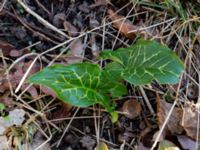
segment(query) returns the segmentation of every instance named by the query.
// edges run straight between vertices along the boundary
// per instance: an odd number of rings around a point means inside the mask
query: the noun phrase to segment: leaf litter
[[[198,122],[200,118],[199,111],[199,105],[192,102],[188,102],[182,107],[184,108],[179,108],[175,107],[168,121],[164,132],[164,136],[170,135],[171,134],[177,137],[180,143],[183,147],[187,147],[186,145],[190,146],[189,147],[185,149],[190,149],[192,150],[195,144],[193,143],[197,143],[200,139],[199,130],[199,124]],[[169,103],[162,100],[161,99],[158,105],[158,122],[160,126],[162,126],[165,120],[167,115],[169,112],[172,106],[173,105]],[[184,136],[183,132],[184,133],[183,131],[187,132],[186,133]],[[185,142],[189,144],[183,144],[185,143]],[[169,131],[170,133],[170,134],[168,133]]]
[[[122,40],[118,40],[116,47],[124,47],[132,43],[134,39],[143,34],[140,30],[143,25],[155,26],[150,28],[155,34],[153,38],[158,40],[162,43],[164,43],[176,50],[176,51],[183,60],[187,52],[182,52],[182,47],[187,50],[187,45],[181,45],[186,43],[184,42],[178,42],[173,32],[175,29],[181,41],[184,36],[188,45],[191,46],[192,35],[187,36],[187,32],[183,32],[176,28],[181,21],[178,17],[171,25],[167,23],[162,24],[163,20],[179,15],[171,13],[169,8],[162,10],[163,2],[144,1],[144,5],[139,1],[134,10],[134,14],[143,13],[143,15],[139,15],[133,18],[125,18],[126,14],[130,11],[130,7],[114,12],[129,2],[125,0],[110,1],[104,0],[88,1],[84,3],[80,1],[42,1],[39,5],[28,0],[26,5],[39,14],[49,22],[51,22],[56,26],[72,37],[78,36],[89,27],[92,29],[104,24],[100,18],[105,18],[105,14],[108,14],[110,24],[120,33]],[[9,1],[0,14],[0,21],[1,25],[0,34],[0,46],[6,61],[10,66],[10,62],[30,52],[42,52],[53,46],[56,42],[50,42],[56,39],[63,42],[63,39],[55,38],[57,34],[40,25],[36,20],[23,10],[13,1]],[[195,149],[198,115],[199,108],[196,104],[190,103],[188,104],[183,104],[182,108],[177,106],[173,112],[172,117],[169,121],[166,127],[165,135],[171,135],[176,136],[182,148],[194,150]],[[142,131],[147,128],[148,124],[155,124],[153,117],[148,114],[148,111],[140,98],[136,100],[143,106],[139,116],[133,119],[120,115],[120,120],[117,124],[111,125],[106,114],[101,112],[103,118],[101,137],[107,140],[106,145],[110,148],[119,148],[119,142],[115,136],[120,132],[121,135],[127,135],[123,128],[128,129],[131,137],[126,143],[125,148],[130,149],[139,143],[136,137],[142,132],[136,124],[146,119]],[[90,126],[94,120],[84,119],[75,121],[68,134],[72,136],[76,144],[68,144],[68,148],[75,149],[83,149],[79,136],[84,137],[81,130],[89,124],[91,131],[87,134],[96,134],[93,132],[94,126]],[[50,116],[55,113],[51,119],[67,117],[61,113],[66,107],[62,107],[53,101],[52,106],[47,95],[47,99],[42,99],[34,103],[30,104],[39,111],[44,111],[38,105],[45,108],[45,115]],[[8,82],[4,73],[1,73],[0,92],[0,99],[2,103],[6,105],[6,109],[10,112],[16,103],[15,99],[10,94]],[[111,47],[114,40],[113,32],[108,29],[106,24],[105,29],[93,32],[95,43],[100,51],[102,44],[106,49]],[[16,65],[10,73],[9,78],[14,89],[21,79],[32,60],[32,58]],[[80,57],[82,62],[86,57],[91,59],[88,44],[82,43],[83,39],[79,39],[70,49],[75,51],[68,57]],[[51,90],[36,86],[32,87],[22,96],[26,98],[27,92],[32,99],[37,99],[41,93],[49,95],[55,99],[56,97]],[[161,126],[172,105],[166,102],[159,102],[163,105],[158,109],[158,124]],[[196,33],[197,39],[195,43],[194,54],[198,53],[199,33],[198,29],[189,21],[190,28],[186,29],[192,33]],[[22,25],[14,19],[8,17],[14,18],[13,8],[17,12],[26,25],[32,28],[37,29],[34,33]],[[30,43],[40,40],[43,43],[33,49],[20,49],[28,46]],[[195,14],[195,8],[197,3],[186,2],[188,8],[193,4],[194,9],[189,9],[189,14]],[[6,146],[8,136],[1,136],[0,145]],[[139,95],[137,90],[130,88],[128,93],[135,97]],[[150,86],[161,92],[165,91],[161,85],[158,89],[154,83]],[[51,40],[47,42],[44,37],[39,34],[42,30]],[[196,99],[199,94],[193,95],[186,93],[186,95],[190,96],[190,100]],[[42,144],[45,140],[38,138],[34,144]],[[36,64],[31,74],[40,69],[40,65]],[[123,103],[117,101],[116,103],[120,111]],[[61,121],[56,124],[63,126],[68,121]],[[46,124],[40,124],[46,133],[47,129]],[[44,8],[50,10],[48,16],[45,15]],[[53,131],[56,138],[60,137],[57,131]],[[24,84],[21,89],[21,91],[25,90],[28,85]],[[192,78],[197,81],[194,74],[189,72]],[[159,3],[159,6],[154,7],[147,4],[156,4]],[[92,17],[88,17],[92,12],[94,20],[90,21]],[[86,115],[93,115],[88,109]],[[44,56],[42,60],[46,57],[47,60],[52,58]],[[72,130],[73,127],[77,127],[78,130]],[[60,12],[65,15],[59,17]],[[91,26],[88,22],[95,22]],[[73,113],[73,109],[71,109],[69,115]],[[155,134],[154,130],[148,134]],[[151,104],[154,105],[153,101],[151,96]],[[102,37],[106,39],[103,44]],[[14,47],[17,45],[21,51]],[[156,26],[159,22],[163,25]],[[163,135],[163,140],[168,137]],[[58,108],[61,111],[56,114]],[[134,23],[136,22],[142,22],[142,24]],[[187,21],[183,24],[187,26]],[[180,26],[181,30],[186,30]],[[194,62],[199,62],[198,58]],[[183,135],[185,138],[178,137]],[[53,8],[49,7],[51,3]],[[39,118],[37,122],[42,121]],[[176,48],[176,44],[180,45]],[[92,60],[96,63],[97,60]],[[88,34],[89,38],[90,40],[90,34]],[[1,61],[0,65],[3,66]],[[69,62],[71,60],[67,58]],[[147,94],[149,98],[148,90]],[[178,119],[176,121],[172,119]],[[53,53],[58,54],[57,52]]]
[[[21,126],[25,119],[25,111],[22,109],[13,109],[15,110],[10,111],[8,115],[9,116],[4,117],[0,117],[0,134],[1,136],[6,134],[6,131],[8,131],[10,127],[15,126],[13,125],[20,126]]]
[[[129,21],[128,20],[124,20],[124,16],[117,15],[113,10],[109,9],[108,11],[108,15],[109,17],[112,21],[113,27],[119,30],[120,33],[126,37],[130,39],[134,39],[136,36],[136,34],[139,29],[139,27],[134,25]],[[135,30],[135,32],[129,32],[132,31]]]

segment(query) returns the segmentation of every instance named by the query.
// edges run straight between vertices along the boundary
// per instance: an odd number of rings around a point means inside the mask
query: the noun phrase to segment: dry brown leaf
[[[130,39],[134,39],[136,36],[136,32],[129,32],[135,30],[137,31],[139,28],[139,27],[132,24],[129,21],[125,20],[124,22],[124,17],[116,14],[113,10],[109,9],[108,12],[108,17],[112,20],[112,24],[114,28],[118,29],[121,34]]]
[[[9,57],[9,56],[12,57],[17,57],[21,56],[26,53],[30,51],[27,49],[23,49],[19,50],[15,49],[15,47],[11,44],[7,42],[3,41],[0,41],[0,49],[1,49],[4,56]]]
[[[200,44],[200,28],[199,26],[197,33],[197,39]]]
[[[151,150],[151,148],[149,147],[145,147],[141,141],[138,146],[137,150]]]
[[[2,51],[3,55],[7,57],[8,56],[10,56],[10,52],[13,50],[16,50],[15,47],[7,42],[3,41],[0,41],[0,48]]]
[[[33,61],[30,61],[26,62],[21,62],[15,65],[13,69],[11,71],[9,75],[9,80],[13,89],[15,89],[21,80],[21,79],[27,70],[27,69],[30,65],[32,62]],[[2,77],[2,82],[0,84],[0,92],[3,93],[8,90],[10,90],[9,84],[7,78],[6,80],[6,76]],[[32,86],[33,87],[31,87],[27,90],[33,98],[37,98],[38,96],[38,94],[36,88]],[[31,70],[29,74],[29,76],[34,73],[38,71],[39,71],[40,68],[38,64],[36,63],[35,63]],[[28,84],[26,83],[24,83],[21,88],[21,90],[23,90],[27,88]]]
[[[6,75],[1,75],[2,79],[0,83],[0,93],[6,93],[6,91],[10,91],[9,83],[11,83],[12,88],[15,89],[21,80],[27,70],[32,63],[32,60],[27,61],[29,62],[21,62],[15,65],[13,69],[10,72],[8,77],[9,77],[9,82],[6,77]],[[36,86],[31,86],[27,91],[31,96],[33,99],[37,99],[39,95],[38,96],[37,88],[39,88],[39,86],[35,85]],[[49,95],[55,98],[56,97],[55,93],[51,90],[45,87],[41,86],[40,90],[41,90],[43,94]],[[33,74],[39,71],[40,70],[40,66],[38,63],[34,63],[34,64],[28,75],[28,77]],[[9,97],[9,95],[3,96],[4,97],[0,97],[1,98],[0,101],[5,102],[5,105],[8,106],[10,102],[7,100],[11,99]],[[28,83],[23,83],[23,86],[22,84],[21,89],[22,91],[26,89],[29,85]]]
[[[0,103],[2,103],[7,107],[13,107],[15,103],[14,104],[13,98],[10,97],[10,91],[6,91],[5,94],[4,92],[2,96],[0,96]]]
[[[44,86],[40,86],[42,87],[40,88],[43,93],[47,95],[52,96],[54,98],[56,98],[56,94],[50,89]]]
[[[86,148],[88,150],[94,150],[94,147],[96,143],[94,139],[87,135],[86,135],[84,136],[83,136],[81,140],[80,141],[80,142],[84,148]]]
[[[51,147],[49,143],[46,143],[46,141],[42,134],[38,131],[34,136],[32,140],[30,142],[32,143],[28,143],[28,150],[36,150],[34,149],[41,150],[51,150]],[[26,150],[27,149],[27,145],[25,144],[23,144],[22,147],[23,150]]]
[[[158,136],[160,131],[159,130],[155,132],[153,136],[153,141],[155,141]],[[159,142],[164,140],[164,136],[165,132],[164,134],[162,133],[159,138],[158,140]]]
[[[60,13],[56,14],[53,18],[53,22],[52,20],[53,24],[54,25],[57,27],[62,27],[62,25],[65,19],[65,13]]]
[[[23,55],[23,51],[21,50],[11,50],[10,52],[10,56],[13,57],[18,57]]]
[[[70,65],[71,64],[77,63],[82,61],[83,59],[85,49],[85,45],[82,43],[81,39],[77,39],[79,40],[73,41],[73,42],[70,46],[70,50],[72,51],[68,52],[69,59],[68,57],[67,61]]]
[[[97,58],[98,57],[99,57],[100,50],[99,46],[98,46],[96,41],[95,36],[94,34],[91,34],[90,38],[90,42],[88,43],[90,43],[93,56]]]
[[[125,131],[121,133],[117,136],[119,137],[117,138],[119,143],[124,143],[124,142],[128,143],[131,142],[132,139],[137,136],[137,135],[129,131]]]
[[[190,104],[189,102],[184,106],[183,111],[184,112],[182,120],[182,124],[181,124],[185,130],[187,135],[193,139],[196,140],[200,141],[200,133],[197,138],[197,131],[200,131],[200,125],[199,127],[198,122],[200,119],[200,115],[198,113],[200,110],[200,105],[196,104],[197,105],[193,105],[190,101]]]
[[[5,117],[0,117],[0,135],[4,135],[5,133],[8,129],[9,128],[14,125],[19,126],[22,124],[25,118],[24,119],[25,113],[26,112],[22,109],[15,109],[11,111],[10,110],[8,117],[10,118],[8,119],[3,118]]]
[[[31,60],[27,62],[22,62],[16,65],[15,68],[15,72],[11,73],[9,78],[11,81],[11,85],[12,83],[13,88],[17,88],[16,87],[19,83],[27,70],[31,64],[32,62],[32,60]],[[33,86],[31,87],[26,91],[35,99],[38,98],[38,93],[35,87]],[[40,68],[38,63],[35,63],[32,68],[28,75],[29,76],[39,71]],[[24,83],[21,88],[21,90],[25,90],[29,84],[25,83]]]
[[[145,131],[143,132],[146,132],[141,134],[143,134],[141,138],[140,145],[139,144],[140,150],[146,149],[145,150],[147,149],[145,148],[149,149],[148,148],[150,149],[152,146],[154,142],[153,139],[152,135],[153,137],[153,132],[155,132],[151,129],[153,128],[146,128],[146,129],[141,132]]]
[[[78,34],[78,29],[69,22],[68,21],[64,21],[63,24],[65,31],[68,32],[69,35],[72,36],[77,36]]]
[[[62,119],[67,117],[70,116],[70,111],[71,113],[70,109],[71,111],[72,106],[66,103],[62,102],[61,101],[61,105],[60,105],[58,110],[53,113],[50,117],[51,119],[55,120],[55,119],[57,120],[53,122],[56,124],[63,122],[63,120]]]
[[[183,131],[183,127],[181,127],[181,117],[182,119],[183,112],[181,108],[177,108],[175,107],[166,126],[167,127],[165,128],[173,134],[181,134]],[[157,113],[158,118],[158,122],[159,126],[162,126],[172,106],[172,104],[170,103],[168,103],[162,100],[158,100],[157,102],[157,106],[158,114]]]
[[[129,100],[124,103],[122,108],[123,110],[123,112],[127,118],[132,119],[133,119],[139,116],[141,112],[141,107],[140,103],[136,100],[132,99],[133,100]]]
[[[109,3],[108,0],[96,0],[96,2],[94,4],[90,5],[90,8],[94,8],[100,6],[104,6],[105,4],[105,6]]]
[[[195,150],[197,145],[198,145],[198,148],[200,148],[200,142],[197,143],[197,142],[191,139],[187,136],[182,135],[178,135],[177,138],[180,144],[183,149],[191,150]]]
[[[0,136],[0,150],[5,150],[10,149],[8,144],[9,142],[6,136]]]
[[[83,3],[79,5],[78,4],[78,8],[81,12],[85,13],[89,13],[90,12],[90,8],[89,7],[87,1],[83,1]]]

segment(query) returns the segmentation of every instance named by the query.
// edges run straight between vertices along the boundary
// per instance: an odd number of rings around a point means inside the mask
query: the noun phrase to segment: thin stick
[[[34,64],[37,60],[38,59],[34,59],[30,66],[29,67],[20,81],[20,82],[17,87],[15,91],[15,93],[17,93],[21,87],[25,80],[32,68]]]
[[[7,1],[8,0],[4,0],[2,3],[2,5],[0,7],[0,13],[2,11]]]
[[[17,0],[17,1],[26,11],[32,15],[40,22],[45,26],[50,29],[64,36],[65,37],[71,39],[69,38],[72,38],[67,35],[62,31],[57,28],[53,25],[48,22],[36,13],[33,11],[25,4],[20,0]]]
[[[197,118],[197,128],[196,141],[196,150],[198,150],[199,144],[198,140],[199,136],[199,120],[200,122],[199,117],[200,117],[199,108],[200,108],[198,104],[196,108],[198,109],[197,112],[198,113]]]
[[[158,142],[165,127],[168,122],[169,118],[170,118],[173,111],[177,102],[177,100],[174,100],[174,102],[165,120],[160,130],[159,131],[157,136],[151,149],[151,150],[155,150],[154,149],[156,146]]]
[[[60,147],[59,146],[62,140],[69,128],[74,118],[78,112],[79,111],[79,107],[78,107],[72,117],[68,124],[61,137],[58,142],[56,147]]]
[[[152,107],[146,94],[142,86],[139,86],[141,92],[143,96],[149,110],[150,110],[151,114],[155,115],[155,113]]]
[[[168,20],[164,21],[163,22],[151,25],[152,26],[143,27],[139,29],[129,31],[128,33],[132,33],[133,32],[145,30],[158,26],[166,23],[175,21],[177,18],[178,17],[175,17]]]

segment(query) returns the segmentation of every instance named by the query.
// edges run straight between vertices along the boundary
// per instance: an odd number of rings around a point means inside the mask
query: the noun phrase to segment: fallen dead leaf
[[[192,102],[188,102],[184,107],[183,110],[184,114],[183,112],[182,122],[181,124],[185,130],[187,135],[193,139],[199,141],[200,141],[200,133],[198,136],[197,138],[197,134],[198,132],[196,131],[200,131],[200,127],[198,122],[200,119],[200,115],[199,113],[200,109],[200,105],[198,104],[194,105]]]
[[[86,148],[88,150],[93,150],[96,142],[95,141],[95,140],[90,137],[91,136],[86,135],[84,136],[83,137],[80,141],[80,142],[84,148]]]
[[[151,148],[153,144],[153,142],[152,133],[154,132],[150,131],[149,132],[142,136],[141,141],[141,146],[140,144],[141,148]]]
[[[149,147],[145,147],[141,141],[138,146],[137,150],[151,150],[151,148]]]
[[[27,62],[22,62],[18,63],[13,67],[8,76],[11,84],[14,89],[20,81],[25,72],[32,62],[32,60]],[[5,56],[18,57],[28,52],[29,50],[25,48],[26,49],[17,50],[11,45],[7,43],[3,42],[4,43],[0,42],[0,50],[2,47],[3,53]],[[6,71],[4,71],[1,76],[0,88],[0,92],[3,93],[7,90],[9,90],[10,89],[5,72]],[[34,73],[40,69],[38,64],[36,63],[33,67],[30,73],[30,74]]]
[[[108,17],[112,20],[112,24],[114,28],[118,29],[121,34],[130,39],[134,39],[136,36],[136,32],[129,32],[135,30],[137,30],[135,31],[139,30],[139,27],[132,24],[131,23],[130,21],[126,20],[124,22],[124,17],[116,14],[113,10],[109,9],[108,12]]]
[[[197,136],[198,131],[200,131],[200,129],[198,121],[200,120],[200,116],[199,112],[200,110],[200,106],[197,102],[197,104],[195,104],[192,102],[187,102],[183,108],[183,109],[175,107],[166,126],[166,130],[171,132],[173,135],[182,134],[184,130],[185,131],[187,136],[197,141],[200,141],[200,134]],[[166,102],[161,100],[157,100],[158,106],[157,104],[158,116],[158,123],[161,127],[164,122],[172,106],[172,104]]]
[[[28,143],[28,149],[31,150],[36,150],[34,149],[41,150],[51,150],[51,147],[49,143],[46,143],[45,142],[47,141],[43,138],[43,137],[40,132],[37,132],[33,138],[34,139],[30,142],[32,143]],[[24,150],[27,149],[27,145],[23,144],[22,146]],[[43,144],[44,142],[45,144],[42,146],[43,147],[37,148],[42,144]]]
[[[183,127],[181,127],[181,120],[183,113],[182,109],[181,108],[177,108],[175,107],[166,126],[166,130],[171,132],[173,134],[181,134],[183,131]],[[158,123],[160,127],[161,127],[166,119],[167,116],[172,106],[172,104],[164,101],[162,100],[157,100],[157,105],[158,115],[157,113],[158,119]]]
[[[0,40],[0,49],[1,49],[4,56],[7,57],[13,57],[14,58],[22,56],[24,54],[29,52],[29,50],[25,48],[25,49],[18,50],[11,44],[7,42],[3,41]]]
[[[16,51],[19,51],[19,54],[14,56],[14,54],[11,54],[11,53],[15,53],[16,52],[13,52],[17,50],[12,50],[10,53],[10,55],[12,57],[18,57],[28,53],[30,53],[30,49],[26,48],[24,48]]]
[[[114,2],[116,3],[114,4],[121,7],[122,6],[124,6],[130,2],[129,0],[115,0]]]
[[[63,23],[64,29],[67,33],[68,32],[69,35],[72,36],[77,36],[78,34],[78,29],[69,22],[68,21],[64,21]]]
[[[56,14],[53,18],[53,22],[52,20],[53,24],[54,25],[57,27],[62,27],[62,25],[65,19],[65,14],[63,13],[60,13]]]
[[[107,1],[109,0],[96,0],[96,2],[94,4],[90,5],[90,8],[94,8],[100,6],[105,6],[109,3],[111,3]]]
[[[100,25],[100,24],[97,19],[93,16],[94,17],[90,16],[89,25],[89,26],[91,29],[96,28]]]
[[[11,71],[9,75],[9,79],[13,89],[15,89],[21,80],[21,79],[24,75],[27,70],[27,68],[31,65],[32,61],[31,59],[30,61],[26,62],[21,62],[17,64],[16,65],[13,70],[14,71]],[[34,99],[38,97],[38,94],[36,88],[33,86],[31,87],[27,90]],[[35,63],[32,68],[31,71],[30,71],[28,76],[29,76],[40,70],[40,67],[38,63]],[[4,91],[7,90],[9,90],[9,85],[7,79],[5,79],[3,85]],[[21,90],[25,90],[29,84],[25,83],[24,83],[21,88]]]
[[[10,56],[10,52],[13,50],[16,50],[15,47],[7,42],[3,41],[0,41],[0,49],[2,50],[3,54],[3,55],[7,57],[8,56]]]
[[[2,76],[2,81],[0,83],[0,93],[6,93],[6,91],[10,91],[9,83],[10,82],[11,85],[13,89],[15,89],[21,80],[21,79],[24,75],[27,70],[27,68],[31,65],[32,61],[31,59],[30,61],[26,62],[21,62],[15,65],[13,69],[10,72],[8,76],[9,78],[9,82],[8,81],[6,77],[6,75]],[[39,88],[39,86],[31,86],[27,91],[31,96],[34,99],[38,98],[39,94],[38,96],[37,88]],[[40,65],[37,63],[35,63],[30,71],[28,76],[29,76],[39,71],[40,69]],[[41,89],[41,90],[44,94],[49,95],[55,98],[56,97],[54,93],[49,89],[46,88],[42,86]],[[26,89],[29,85],[30,84],[24,83],[21,88],[22,91]]]
[[[131,140],[137,135],[135,135],[131,132],[127,131],[123,131],[125,132],[119,134],[118,137],[118,142],[120,143],[124,143],[124,142],[128,143],[132,141]]]
[[[69,59],[68,57],[67,60],[68,64],[72,64],[80,62],[83,60],[84,53],[85,49],[85,45],[82,43],[81,39],[79,39],[75,41],[70,45],[70,50],[72,51],[69,51],[67,55],[68,55]]]
[[[197,39],[200,44],[200,28],[199,26],[197,33]]]
[[[44,86],[40,86],[42,87],[40,88],[43,93],[47,95],[52,96],[54,98],[56,98],[56,94],[50,89]]]
[[[183,135],[178,135],[177,138],[179,142],[183,149],[191,150],[195,150],[197,145],[198,145],[198,150],[199,150],[200,146],[200,142],[197,143],[197,142],[191,139],[187,136]]]
[[[88,5],[87,1],[83,1],[83,3],[79,5],[78,4],[78,8],[81,12],[88,13],[90,12],[90,9]]]
[[[153,141],[155,141],[159,133],[159,130],[155,132],[153,136]],[[161,134],[158,140],[159,142],[164,140],[164,138],[163,134]],[[165,133],[164,132],[164,134],[165,134]]]
[[[9,55],[12,57],[19,57],[23,55],[24,53],[24,51],[22,50],[11,50]]]
[[[0,96],[0,102],[4,104],[6,107],[11,107],[15,105],[13,104],[15,104],[13,100],[10,96],[10,91],[6,91],[5,94],[4,92],[2,96]]]
[[[70,111],[72,108],[72,106],[66,103],[62,102],[61,101],[61,105],[59,105],[59,109],[52,114],[50,118],[54,120],[55,120],[57,121],[52,121],[56,124],[63,122],[63,120],[62,119],[67,117],[70,116],[71,111]],[[62,120],[59,120],[60,119]]]
[[[0,150],[5,150],[9,149],[8,140],[6,136],[0,136]]]
[[[22,109],[15,109],[11,111],[10,110],[8,117],[4,118],[6,117],[0,117],[0,135],[4,135],[7,130],[12,126],[14,125],[18,126],[22,125],[23,122],[25,118],[24,119],[25,113],[26,112]]]
[[[90,39],[90,43],[93,56],[97,58],[98,56],[99,58],[100,49],[97,44],[95,37],[95,35],[93,34],[91,34]]]
[[[142,109],[140,104],[137,100],[131,99],[133,100],[129,100],[124,103],[122,108],[123,110],[124,115],[128,118],[131,119],[133,119],[139,116],[141,112]]]

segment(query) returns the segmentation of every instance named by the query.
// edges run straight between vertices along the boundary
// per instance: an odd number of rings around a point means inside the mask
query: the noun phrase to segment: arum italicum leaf
[[[112,92],[116,93],[115,90],[122,89],[121,96],[126,93],[125,86],[116,81],[110,81],[112,80],[105,81],[110,84],[109,85],[105,90],[103,93],[103,89],[105,82],[101,82],[106,80],[103,75],[103,71],[99,66],[99,65],[88,63],[77,63],[79,64],[74,64],[66,66],[59,64],[54,65],[50,67],[48,67],[37,73],[31,76],[28,80],[29,82],[37,84],[41,84],[48,87],[54,91],[57,95],[57,97],[65,102],[69,103],[72,105],[81,107],[85,107],[93,105],[97,103],[101,104],[102,105],[106,108],[106,110],[112,114],[114,109],[111,103],[109,94],[112,94]]]
[[[102,76],[101,80],[102,84],[100,84],[100,88],[102,91],[103,92],[107,92],[111,93],[112,97],[120,97],[124,95],[127,92],[126,88],[123,83],[120,82],[121,78],[122,66],[120,66],[120,64],[114,62],[112,63],[111,63],[107,65],[106,66],[102,72]]]
[[[182,62],[181,61],[172,50],[165,46],[154,41],[146,40],[138,40],[135,44],[127,48],[120,48],[115,51],[103,51],[101,55],[103,58],[110,59],[117,62],[122,65],[123,65],[124,70],[122,72],[122,78],[135,85],[139,85],[146,84],[150,83],[153,80],[155,80],[161,84],[174,84],[178,82],[180,74],[183,72],[184,67]]]

